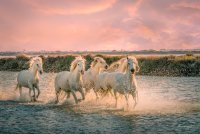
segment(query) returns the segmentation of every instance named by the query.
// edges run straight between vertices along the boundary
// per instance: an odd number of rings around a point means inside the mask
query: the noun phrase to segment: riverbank
[[[186,55],[176,56],[172,55],[168,56],[136,56],[139,62],[140,70],[139,75],[160,76],[200,76],[200,55],[187,54]],[[61,56],[48,56],[46,57],[42,56],[44,65],[43,63],[44,71],[47,72],[58,72],[66,70],[69,70],[70,64],[74,59],[75,55],[65,55]],[[29,68],[28,67],[28,62],[30,58],[29,56],[23,55],[19,55],[15,57],[17,58],[1,58],[0,61],[0,71],[18,71]],[[103,57],[107,62],[109,64],[118,60],[124,56],[116,56],[96,55]],[[85,58],[87,62],[86,63],[86,69],[88,69],[90,64],[92,61],[94,56],[88,55],[84,55]]]

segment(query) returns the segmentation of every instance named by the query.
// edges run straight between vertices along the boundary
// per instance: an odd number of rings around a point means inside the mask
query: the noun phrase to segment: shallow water
[[[44,74],[41,78],[40,84],[41,94],[37,103],[33,103],[29,102],[28,92],[27,88],[23,90],[23,96],[20,100],[18,91],[15,91],[17,72],[0,72],[0,133],[69,133],[200,133],[200,78],[196,77],[163,77],[141,76],[137,76],[139,95],[139,102],[135,109],[132,108],[133,102],[130,96],[129,100],[130,108],[125,107],[125,102],[123,97],[118,101],[120,102],[117,108],[114,107],[114,101],[113,97],[109,96],[97,101],[96,101],[93,93],[92,92],[86,96],[86,100],[75,106],[72,98],[65,100],[62,94],[60,98],[61,102],[57,105],[53,104],[55,96],[54,95],[54,81],[55,73]]]

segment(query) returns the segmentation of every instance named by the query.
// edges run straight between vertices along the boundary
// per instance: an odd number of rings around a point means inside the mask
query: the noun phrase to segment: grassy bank
[[[141,71],[137,74],[143,75],[164,76],[200,76],[200,56],[193,55],[191,54],[186,54],[188,55],[176,56],[172,56],[174,55],[168,56],[136,56],[139,62],[140,70]],[[63,56],[59,56],[55,57],[49,56],[47,57],[43,57],[43,62],[44,62],[43,66],[45,72],[57,72],[65,70],[69,70],[70,64],[74,59],[75,55],[67,55]],[[15,58],[4,58],[0,59],[0,71],[18,71],[29,68],[28,67],[28,62],[30,58],[28,56],[24,55],[20,55]],[[109,64],[120,59],[123,56],[112,56],[98,55],[104,58],[107,62]],[[92,61],[94,56],[89,55],[85,55],[86,63],[86,69],[88,69],[90,64]]]

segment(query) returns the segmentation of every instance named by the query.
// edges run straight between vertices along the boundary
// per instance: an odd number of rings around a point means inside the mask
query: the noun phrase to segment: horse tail
[[[15,90],[15,91],[19,88],[19,84],[17,83]]]

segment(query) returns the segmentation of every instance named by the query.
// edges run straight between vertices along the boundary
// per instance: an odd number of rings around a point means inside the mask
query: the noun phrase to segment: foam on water
[[[126,102],[124,97],[118,99],[118,105],[117,109],[115,106],[115,102],[114,97],[105,97],[102,99],[98,100],[94,97],[92,93],[87,96],[87,99],[77,105],[72,105],[74,104],[73,99],[68,100],[67,103],[61,103],[63,104],[67,104],[66,107],[71,106],[74,108],[72,109],[83,112],[95,113],[93,112],[111,113],[109,112],[116,114],[124,114],[128,115],[133,114],[168,114],[181,113],[193,111],[200,111],[200,107],[199,103],[194,104],[194,103],[181,102],[174,100],[167,100],[161,97],[157,96],[146,96],[142,91],[139,95],[139,101],[135,108],[133,107],[134,103],[134,102],[130,96],[129,101],[129,107],[126,106]]]

